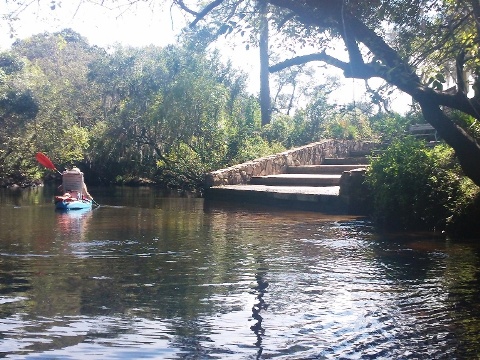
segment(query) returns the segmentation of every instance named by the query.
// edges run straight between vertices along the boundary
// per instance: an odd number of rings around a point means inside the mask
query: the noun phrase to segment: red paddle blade
[[[44,154],[40,152],[37,152],[35,156],[37,161],[42,165],[50,169],[58,171],[54,165],[48,157]]]

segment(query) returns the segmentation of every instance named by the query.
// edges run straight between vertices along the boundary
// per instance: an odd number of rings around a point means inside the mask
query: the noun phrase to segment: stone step
[[[368,150],[364,151],[352,151],[349,153],[349,157],[353,158],[360,157],[365,157],[371,155],[372,151],[373,150]]]
[[[338,186],[340,182],[341,175],[335,174],[278,174],[280,175],[257,176],[250,178],[250,185],[284,186],[308,186],[315,187]]]
[[[290,166],[286,169],[288,174],[341,174],[345,171],[349,171],[354,169],[363,168],[367,167],[369,165],[349,164],[342,165],[310,165],[294,166]]]
[[[322,163],[322,165],[347,165],[351,164],[362,165],[368,165],[370,162],[368,158],[366,157],[348,157],[346,158],[325,158]]]

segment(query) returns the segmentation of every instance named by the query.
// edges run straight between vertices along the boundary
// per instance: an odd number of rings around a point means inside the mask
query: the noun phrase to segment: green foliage
[[[167,155],[165,161],[158,161],[157,165],[159,170],[160,179],[164,185],[176,188],[182,188],[195,189],[201,186],[205,174],[208,168],[206,163],[201,158],[198,153],[186,144],[180,143],[171,153]]]
[[[279,141],[287,148],[304,145],[331,136],[327,131],[327,126],[333,117],[337,114],[338,110],[336,106],[329,103],[328,98],[329,88],[325,85],[321,85],[314,88],[311,98],[304,109],[298,109],[294,115],[290,116],[279,114],[274,115],[271,123],[263,128],[262,133],[268,141]]]
[[[24,118],[31,119],[35,117],[39,110],[38,105],[30,91],[19,92],[10,90],[6,93],[0,99],[0,109],[2,109],[2,118],[4,119],[11,116],[15,114],[19,115]]]
[[[342,139],[359,140],[373,139],[373,134],[368,117],[360,112],[356,109],[345,113],[335,114],[326,126],[326,136],[330,138]]]
[[[62,147],[64,156],[62,161],[66,164],[72,165],[76,162],[84,160],[84,151],[88,148],[89,144],[90,136],[88,129],[81,127],[77,125],[72,125],[71,127],[63,130],[62,142],[58,145]]]
[[[185,38],[183,46],[132,48],[118,46],[108,53],[96,47],[91,47],[79,34],[68,29],[53,34],[45,33],[15,42],[11,52],[0,53],[0,178],[38,177],[38,164],[32,161],[35,151],[44,151],[60,167],[75,163],[91,170],[87,176],[103,182],[127,181],[142,179],[181,186],[198,186],[204,172],[225,166],[236,159],[246,140],[259,129],[259,110],[257,98],[245,94],[246,75],[221,61],[219,52],[208,52]],[[33,176],[29,172],[29,168],[35,169]]]
[[[109,100],[109,106],[105,111],[111,115],[106,133],[115,135],[122,142],[111,142],[99,141],[104,151],[107,144],[110,155],[131,160],[130,170],[124,169],[130,176],[151,176],[158,182],[179,185],[184,180],[188,186],[192,184],[198,185],[204,171],[220,167],[237,154],[235,150],[229,154],[230,142],[242,137],[251,125],[251,118],[249,114],[250,100],[243,97],[243,75],[230,70],[229,65],[224,66],[219,60],[218,54],[214,53],[207,57],[200,53],[194,54],[180,47],[170,46],[164,49],[151,47],[147,49],[128,49],[120,48],[108,58],[91,65],[90,78],[100,85]],[[97,148],[93,147],[90,152],[97,153]],[[159,165],[159,171],[151,171]]]
[[[478,120],[471,116],[464,113],[462,113],[458,111],[453,111],[452,113],[452,117],[456,124],[460,126],[464,129],[473,137],[478,141],[480,142],[480,123]]]
[[[4,74],[9,75],[19,72],[23,69],[24,65],[23,61],[17,56],[11,53],[6,52],[2,52],[1,54],[0,52],[0,68],[3,72]]]
[[[301,129],[296,137],[304,143],[315,141],[317,141],[322,138],[326,138],[329,136],[325,134],[327,125],[331,118],[336,112],[336,107],[328,103],[328,93],[322,88],[317,88],[317,89],[312,98],[312,99],[306,107],[304,116],[295,117],[296,119],[296,125]]]
[[[411,121],[408,117],[397,114],[389,114],[381,113],[375,115],[369,119],[371,128],[374,133],[378,136],[380,142],[389,142],[399,137],[404,135],[407,128]]]
[[[234,160],[234,163],[240,163],[252,160],[258,158],[284,151],[285,147],[277,141],[270,142],[257,134],[251,137],[246,138],[241,147],[237,155]]]
[[[298,146],[328,138],[382,141],[387,141],[404,134],[408,124],[411,120],[398,114],[392,114],[380,113],[370,117],[356,108],[346,110],[329,105],[326,99],[321,100],[317,99],[307,105],[305,110],[298,110],[293,117],[278,114],[273,118],[271,123],[262,129],[262,134],[268,141],[279,141],[287,148]]]
[[[270,123],[266,125],[262,128],[262,135],[267,141],[272,142],[278,141],[282,143],[285,148],[290,148],[293,144],[293,138],[295,131],[295,123],[293,122],[291,117],[286,115],[276,114],[272,119]]]
[[[374,217],[379,226],[391,229],[435,229],[443,228],[449,219],[456,214],[460,213],[472,199],[476,186],[470,181],[460,175],[460,169],[454,158],[452,149],[444,145],[427,148],[424,142],[416,140],[410,136],[400,140],[396,140],[377,158],[372,160],[371,166],[367,174],[367,183],[370,187],[374,198]]]

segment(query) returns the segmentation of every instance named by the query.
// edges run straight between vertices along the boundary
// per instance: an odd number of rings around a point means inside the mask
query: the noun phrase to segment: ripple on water
[[[71,251],[72,254],[78,257],[102,257],[117,256],[124,253],[129,251],[129,247],[138,244],[138,241],[130,240],[119,241],[117,240],[93,240],[86,242],[80,242],[70,243]]]
[[[18,256],[3,256],[0,263],[6,281],[2,283],[0,330],[0,351],[11,357],[101,359],[159,358],[164,359],[196,358],[241,359],[430,359],[469,358],[458,356],[460,346],[467,344],[472,353],[479,347],[461,337],[463,331],[475,338],[477,316],[473,305],[465,313],[456,307],[470,298],[474,305],[477,296],[475,254],[456,265],[445,247],[433,241],[425,244],[421,241],[382,241],[374,238],[367,225],[356,221],[319,220],[317,215],[259,215],[229,213],[187,214],[177,211],[167,220],[168,211],[158,212],[128,208],[133,228],[107,234],[109,224],[97,224],[103,213],[97,211],[81,237],[54,237],[54,243],[23,244]],[[13,255],[18,248],[3,246],[1,253]],[[28,255],[31,251],[49,256],[38,258]]]
[[[159,356],[158,354],[171,354],[179,350],[170,346],[173,335],[172,330],[161,321],[134,317],[98,317],[94,318],[78,316],[32,320],[29,325],[20,316],[10,320],[8,331],[11,335],[9,342],[2,342],[2,351],[22,353],[26,354],[30,353],[30,349],[35,349],[35,355],[31,354],[29,358],[115,358],[130,359],[135,354],[140,357]],[[6,324],[0,321],[3,330]]]

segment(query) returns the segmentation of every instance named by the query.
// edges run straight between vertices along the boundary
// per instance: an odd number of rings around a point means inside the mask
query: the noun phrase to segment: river
[[[91,188],[91,193],[101,206],[91,211],[55,212],[52,205],[53,188],[40,187],[23,190],[0,189],[0,357],[12,359],[471,359],[480,357],[480,246],[477,240],[456,240],[424,234],[377,234],[369,222],[361,218],[204,202],[201,198],[170,196],[152,188]]]

